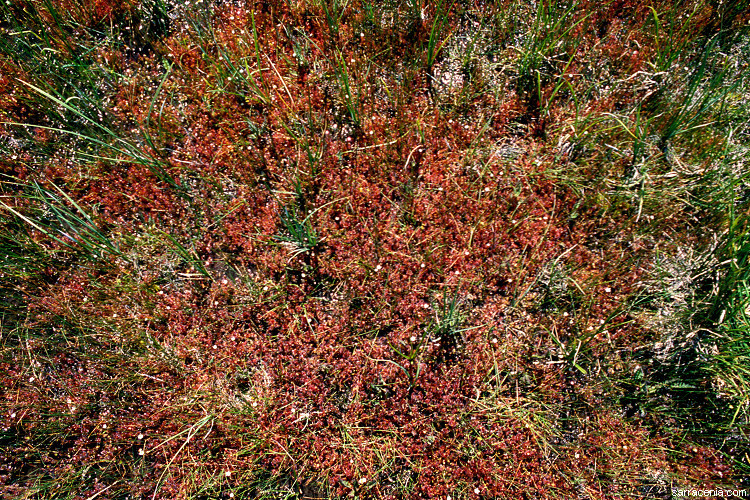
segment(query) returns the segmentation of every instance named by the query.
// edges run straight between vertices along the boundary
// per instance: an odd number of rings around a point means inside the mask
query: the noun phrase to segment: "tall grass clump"
[[[635,220],[644,231],[665,231],[664,227],[643,220],[646,212],[651,222],[671,213],[703,222],[691,229],[691,238],[681,238],[672,255],[657,255],[652,276],[657,280],[645,295],[658,312],[645,324],[657,332],[657,342],[637,356],[640,361],[633,380],[636,390],[624,398],[641,417],[655,418],[674,432],[690,429],[692,438],[710,442],[733,459],[739,470],[748,471],[742,455],[748,448],[748,372],[745,367],[750,353],[748,338],[748,266],[747,187],[748,183],[746,126],[747,109],[742,102],[749,95],[747,31],[711,33],[686,40],[688,33],[673,31],[658,48],[655,65],[678,68],[665,85],[639,102],[628,126],[616,116],[617,126],[631,137],[624,151],[628,189],[636,188],[638,204]],[[685,63],[690,69],[678,70]]]
[[[578,49],[587,31],[586,23],[588,15],[580,10],[580,5],[574,1],[569,4],[555,0],[539,1],[531,23],[527,28],[527,32],[518,36],[515,48],[518,52],[516,84],[516,90],[528,104],[529,112],[535,115],[548,106],[544,101],[544,91],[550,83],[558,84],[552,94],[557,94],[565,80],[566,71],[576,57]]]
[[[715,346],[707,369],[711,374],[719,394],[729,398],[731,402],[725,412],[730,416],[729,425],[738,427],[744,435],[748,432],[747,426],[750,421],[750,375],[747,366],[750,356],[750,232],[747,213],[748,207],[747,187],[750,183],[747,167],[747,142],[735,146],[738,150],[729,161],[724,157],[724,165],[734,171],[726,177],[719,196],[726,198],[726,229],[721,247],[717,250],[716,259],[718,263],[718,281],[713,288],[707,317],[713,321],[712,338]]]
[[[145,3],[137,8],[109,13],[123,23],[117,28],[107,26],[85,9],[64,10],[53,2],[33,2],[23,9],[12,3],[2,7],[4,37],[0,43],[0,52],[17,75],[12,81],[13,94],[23,106],[23,112],[13,120],[5,120],[5,125],[44,131],[51,136],[51,144],[75,157],[112,162],[135,162],[146,166],[159,178],[180,192],[178,181],[168,172],[163,153],[155,147],[148,129],[153,106],[152,102],[145,124],[139,124],[142,133],[131,138],[124,130],[129,124],[118,123],[110,109],[114,106],[112,95],[125,78],[109,54],[118,49],[129,48],[145,50],[167,33],[168,27],[166,7],[161,1]],[[39,148],[40,144],[32,139],[28,146]]]
[[[115,243],[99,229],[88,213],[60,188],[52,183],[52,190],[42,187],[39,183],[35,182],[30,185],[20,187],[25,193],[20,195],[16,194],[15,199],[23,199],[31,203],[33,213],[23,213],[11,205],[0,199],[0,205],[3,209],[39,232],[55,241],[63,247],[73,250],[81,250],[88,258],[103,259],[106,255],[123,258],[124,256]],[[16,184],[15,189],[20,188]]]

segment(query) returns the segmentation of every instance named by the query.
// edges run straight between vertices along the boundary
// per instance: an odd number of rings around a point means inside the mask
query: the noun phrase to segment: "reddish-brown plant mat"
[[[0,499],[312,499],[321,498],[444,499],[670,498],[693,494],[745,494],[750,485],[750,126],[750,14],[738,1],[438,0],[94,1],[8,0],[0,10]]]

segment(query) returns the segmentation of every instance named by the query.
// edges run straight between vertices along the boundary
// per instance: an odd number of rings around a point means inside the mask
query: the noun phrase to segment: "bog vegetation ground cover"
[[[0,8],[0,487],[3,498],[309,498],[671,498],[673,489],[749,488],[750,210],[750,17],[741,3],[706,0],[544,0],[450,1],[400,0],[130,1],[8,0]]]

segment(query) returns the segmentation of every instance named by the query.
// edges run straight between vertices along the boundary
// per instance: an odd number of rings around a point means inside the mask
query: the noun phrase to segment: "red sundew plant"
[[[743,380],[721,354],[746,338],[736,319],[710,312],[732,259],[720,253],[745,246],[720,239],[739,234],[746,203],[745,151],[747,36],[743,14],[724,4],[651,2],[401,2],[199,2],[180,5],[168,2],[9,3],[0,7],[0,274],[0,381],[1,439],[0,485],[10,496],[42,498],[558,498],[661,497],[675,487],[744,485],[747,417]],[[707,271],[678,274],[668,257],[688,254],[704,254]],[[742,304],[739,284],[726,301]]]

